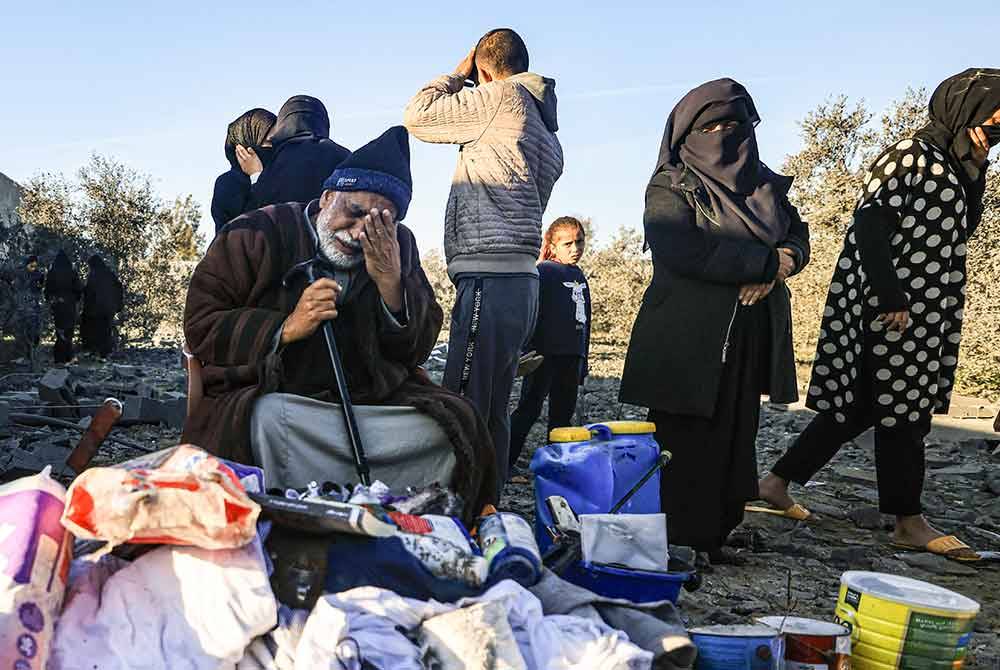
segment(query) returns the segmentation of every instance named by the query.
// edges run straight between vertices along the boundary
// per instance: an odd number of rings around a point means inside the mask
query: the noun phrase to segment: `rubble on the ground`
[[[854,569],[876,570],[932,582],[970,596],[982,604],[966,668],[993,668],[1000,660],[1000,564],[965,565],[893,548],[888,541],[892,518],[879,514],[871,440],[863,437],[850,444],[809,485],[791,491],[815,516],[810,522],[801,523],[767,514],[750,514],[731,538],[745,564],[715,566],[704,575],[701,590],[681,595],[680,612],[689,625],[750,623],[757,616],[788,613],[828,620],[832,618],[842,572]],[[115,355],[110,363],[87,359],[66,367],[68,386],[78,406],[78,418],[63,419],[84,425],[106,397],[118,397],[125,405],[125,417],[110,435],[137,444],[138,450],[106,440],[92,465],[115,463],[179,442],[185,404],[186,377],[176,349],[135,349]],[[1000,435],[986,432],[992,421],[984,419],[955,420],[956,427],[936,431],[928,438],[925,501],[927,517],[942,531],[953,533],[977,549],[1000,551]],[[13,425],[3,416],[24,413],[54,416],[55,410],[45,410],[39,384],[47,371],[33,373],[23,366],[0,364],[0,472],[63,460],[82,433],[65,428]],[[810,421],[811,411],[764,403],[758,445],[761,473],[765,471]],[[589,377],[581,397],[579,423],[613,419],[645,419],[645,409],[618,404],[616,375]],[[534,519],[533,494],[528,466],[532,452],[545,440],[544,415],[534,428],[503,499],[503,508]],[[432,378],[441,381],[447,349],[445,345],[437,346],[426,366]],[[510,402],[516,406],[521,381],[517,382]],[[0,480],[29,473],[9,471]]]
[[[180,365],[178,352],[167,349],[134,349],[114,355],[110,361],[81,357],[71,364],[34,372],[26,365],[0,364],[0,446],[0,482],[37,472],[46,465],[52,465],[54,478],[67,482],[74,476],[64,462],[70,451],[78,442],[91,417],[110,396],[123,402],[123,417],[101,449],[93,465],[119,462],[178,442],[186,413],[186,376]],[[53,425],[40,425],[44,416],[75,424],[79,429]]]
[[[966,595],[982,604],[965,668],[995,668],[1000,661],[1000,563],[961,564],[928,554],[903,553],[888,543],[893,517],[879,514],[871,433],[845,446],[830,464],[807,487],[793,487],[791,493],[815,515],[810,522],[802,523],[767,514],[748,514],[731,539],[745,558],[745,564],[714,566],[699,591],[681,595],[680,612],[690,625],[751,623],[755,617],[785,612],[825,620],[832,620],[842,572],[849,570],[876,570],[934,583]],[[992,433],[992,418],[998,410],[994,403],[970,403],[978,411],[970,411],[960,403],[952,408],[952,417],[927,438],[927,478],[924,501],[931,524],[946,533],[953,533],[978,550],[1000,550],[1000,434]],[[762,475],[810,421],[814,413],[797,407],[763,403],[757,454]],[[611,375],[587,379],[580,406],[586,409],[580,423],[614,419],[645,419],[646,409],[618,403],[619,378]],[[503,505],[533,520],[533,492],[530,485],[507,485]],[[545,439],[544,413],[529,435],[525,453],[511,474],[528,477],[531,454]],[[511,407],[516,406],[520,382],[512,394]]]

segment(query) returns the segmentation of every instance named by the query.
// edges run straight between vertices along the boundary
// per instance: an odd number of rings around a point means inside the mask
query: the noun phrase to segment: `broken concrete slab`
[[[993,494],[1000,497],[1000,470],[993,470],[987,473],[985,484],[987,489]],[[2,409],[0,409],[0,413],[2,413]]]
[[[179,430],[183,429],[187,414],[187,401],[186,397],[182,397],[161,401],[161,419],[168,427]]]
[[[873,485],[877,483],[877,478],[874,469],[869,470],[845,466],[838,466],[833,468],[834,473],[841,478],[849,481]]]
[[[876,507],[870,506],[862,506],[850,510],[847,514],[848,517],[858,528],[870,530],[878,530],[886,527],[886,521],[881,513]]]
[[[6,449],[2,459],[0,459],[0,481],[5,482],[38,473],[47,466],[52,466],[51,472],[54,477],[61,478],[71,478],[76,475],[64,462],[68,450],[64,450],[53,459],[47,459],[41,455],[30,452],[15,446]],[[45,454],[46,457],[54,454]]]
[[[69,370],[53,367],[39,381],[37,386],[39,399],[46,404],[58,406],[50,410],[51,415],[56,417],[73,418],[78,417],[78,412],[70,406],[78,404],[71,387]]]
[[[936,469],[928,471],[928,476],[939,477],[957,477],[962,478],[974,476],[978,476],[983,474],[983,467],[979,465],[957,465]]]
[[[151,424],[158,424],[163,418],[163,409],[161,403],[153,399],[135,395],[123,395],[121,399],[123,406],[123,412],[119,424],[124,425],[131,425],[140,423]]]
[[[137,367],[132,365],[114,364],[112,368],[116,376],[127,379],[133,379],[138,377],[139,371]]]
[[[969,566],[960,564],[939,555],[928,553],[904,553],[894,556],[898,559],[911,566],[934,574],[968,576],[976,575],[977,571]]]

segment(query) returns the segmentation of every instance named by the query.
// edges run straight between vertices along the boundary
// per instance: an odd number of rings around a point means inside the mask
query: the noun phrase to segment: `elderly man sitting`
[[[404,218],[411,196],[408,134],[403,127],[395,127],[349,156],[327,179],[319,201],[279,204],[252,211],[232,221],[216,238],[195,271],[188,291],[184,322],[186,341],[204,366],[205,394],[185,424],[184,439],[223,457],[264,467],[269,486],[305,486],[310,480],[343,482],[354,477],[353,463],[321,323],[331,320],[373,477],[396,486],[440,481],[463,495],[470,513],[496,497],[495,458],[487,427],[468,401],[432,383],[418,366],[426,361],[439,335],[444,315],[422,268],[412,232],[396,222]],[[310,285],[291,269],[318,254],[335,273]]]

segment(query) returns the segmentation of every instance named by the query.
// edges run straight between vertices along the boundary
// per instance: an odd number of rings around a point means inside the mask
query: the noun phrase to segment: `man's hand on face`
[[[476,50],[475,46],[462,61],[458,65],[455,69],[455,74],[461,76],[465,79],[470,79],[475,67],[475,54]]]
[[[257,155],[253,148],[245,148],[241,145],[237,145],[236,150],[237,159],[242,171],[249,176],[262,172],[263,168],[262,161]]]
[[[340,286],[333,279],[321,278],[310,285],[304,290],[292,314],[286,318],[281,335],[281,345],[286,345],[310,337],[324,321],[335,319],[337,315],[336,299],[340,292]]]
[[[367,273],[376,285],[387,307],[394,313],[401,311],[403,306],[401,282],[401,270],[400,249],[397,237],[397,226],[389,209],[378,210],[373,208],[366,217],[364,229],[360,235]]]

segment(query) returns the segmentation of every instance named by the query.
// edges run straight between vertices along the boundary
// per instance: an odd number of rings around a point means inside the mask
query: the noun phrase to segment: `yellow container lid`
[[[549,443],[562,443],[581,442],[590,440],[592,436],[590,431],[586,428],[582,427],[559,427],[551,430],[549,436]]]
[[[602,422],[602,424],[607,426],[611,430],[612,434],[619,435],[652,434],[656,431],[655,423],[642,421],[624,421],[614,421]]]

